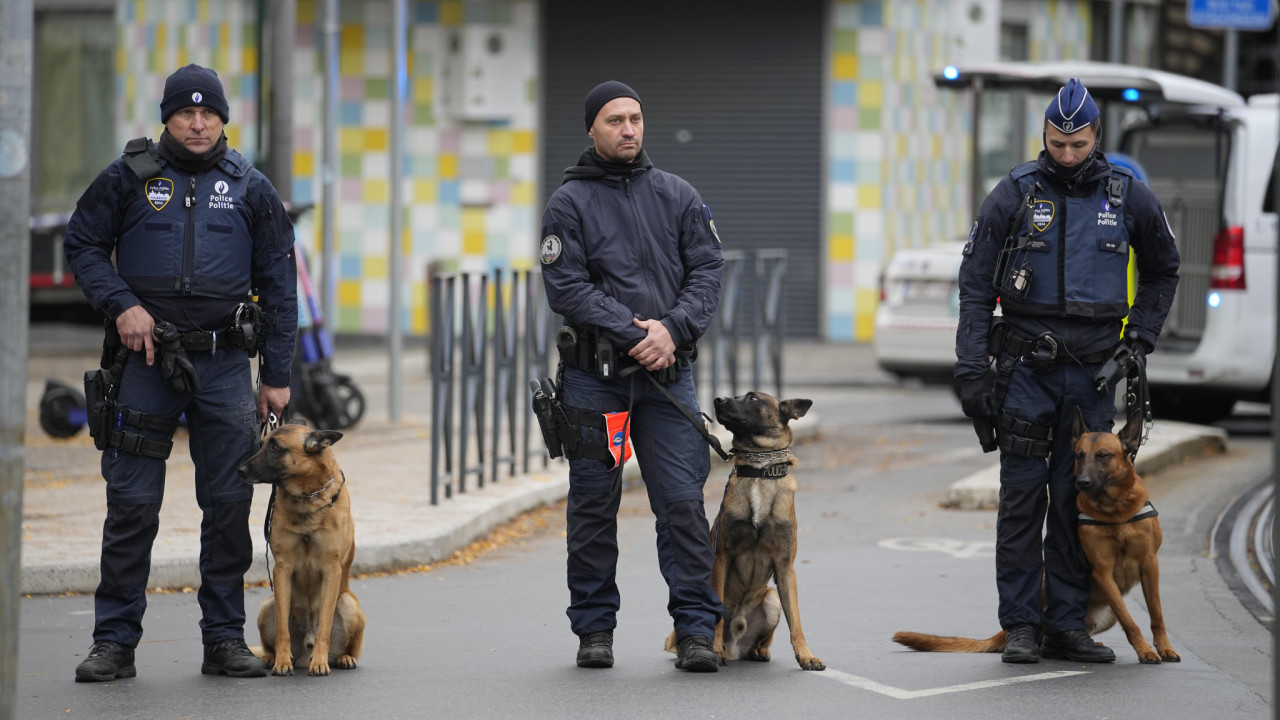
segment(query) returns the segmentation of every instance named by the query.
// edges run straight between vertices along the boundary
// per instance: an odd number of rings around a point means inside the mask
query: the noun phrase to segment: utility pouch
[[[101,451],[108,449],[108,442],[113,423],[112,421],[115,414],[115,401],[108,398],[109,381],[106,370],[100,368],[84,373],[84,386],[87,412],[86,421],[90,435],[93,439],[96,448]]]
[[[595,355],[595,365],[596,375],[599,379],[606,380],[612,379],[616,376],[618,369],[615,362],[614,343],[603,335],[599,335],[596,340]]]
[[[255,357],[259,350],[264,349],[266,342],[266,324],[264,314],[259,305],[251,301],[238,304],[232,312],[230,326],[233,331],[238,331],[242,334],[244,345],[249,358]]]

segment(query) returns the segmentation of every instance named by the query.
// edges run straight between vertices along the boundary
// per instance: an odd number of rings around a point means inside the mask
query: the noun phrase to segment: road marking
[[[892,550],[915,552],[943,552],[959,559],[988,558],[995,558],[995,543],[991,541],[967,541],[949,538],[927,537],[899,537],[885,539],[878,542],[879,547]]]
[[[832,679],[857,688],[872,691],[898,700],[908,700],[945,694],[984,689],[1019,683],[1054,679],[1087,673],[1089,671],[1057,671],[993,680],[975,682],[958,685],[918,690],[906,690],[877,682],[871,679],[827,668],[825,671],[811,675]]]

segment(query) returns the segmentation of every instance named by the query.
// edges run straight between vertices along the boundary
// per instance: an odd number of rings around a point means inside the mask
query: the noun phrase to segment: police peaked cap
[[[1046,121],[1063,133],[1072,134],[1095,122],[1100,116],[1099,110],[1091,95],[1078,78],[1071,78],[1050,102],[1045,112]]]

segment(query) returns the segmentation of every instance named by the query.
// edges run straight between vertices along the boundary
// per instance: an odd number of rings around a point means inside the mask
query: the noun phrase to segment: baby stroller
[[[365,398],[350,376],[334,372],[331,366],[333,351],[332,341],[324,326],[321,307],[308,272],[305,252],[301,244],[296,241],[294,246],[298,280],[298,346],[294,356],[289,414],[302,416],[314,426],[325,429],[341,430],[354,426],[361,418],[365,409]],[[313,206],[308,204],[290,209],[291,219],[295,220]]]

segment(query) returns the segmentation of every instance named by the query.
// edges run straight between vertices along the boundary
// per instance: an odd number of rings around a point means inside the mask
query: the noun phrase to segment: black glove
[[[194,392],[200,390],[200,385],[193,365],[181,345],[178,332],[171,322],[161,321],[154,324],[153,334],[157,342],[157,351],[160,356],[161,374],[170,387],[179,392]]]
[[[1127,332],[1125,339],[1125,343],[1129,348],[1133,357],[1133,362],[1128,374],[1129,377],[1137,377],[1139,373],[1139,368],[1145,369],[1145,358],[1148,351],[1145,343],[1138,338],[1136,334],[1132,332]]]
[[[965,416],[975,419],[985,419],[994,418],[999,411],[993,389],[986,379],[975,379],[971,380],[961,380],[960,395],[962,410]]]

